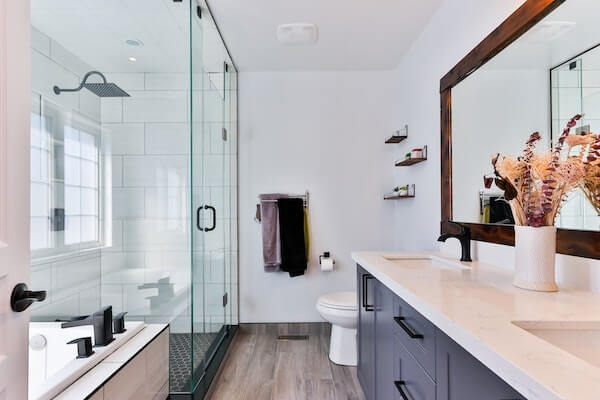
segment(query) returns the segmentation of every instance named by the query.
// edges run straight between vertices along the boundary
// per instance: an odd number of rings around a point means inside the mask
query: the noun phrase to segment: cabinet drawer
[[[435,326],[398,296],[395,296],[394,307],[394,332],[407,349],[421,365],[429,375],[431,377],[435,378]]]
[[[394,400],[414,399],[425,400],[436,400],[436,384],[408,351],[402,343],[399,336],[394,335],[394,355],[397,359],[394,365],[394,375],[397,380],[393,382],[395,395]]]

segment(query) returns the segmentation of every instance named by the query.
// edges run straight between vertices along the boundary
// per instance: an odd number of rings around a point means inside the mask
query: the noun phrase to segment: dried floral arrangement
[[[581,188],[586,197],[590,202],[599,216],[600,216],[600,164],[596,162],[586,167],[586,174],[584,178],[582,183]]]
[[[570,148],[574,148],[579,145],[578,156],[584,164],[585,168],[585,174],[580,184],[580,188],[599,216],[600,214],[600,135],[589,132],[577,136],[571,135],[567,137],[566,141]]]
[[[569,135],[571,130],[583,116],[577,114],[567,124],[553,149],[546,153],[534,153],[536,144],[541,138],[539,132],[533,132],[527,141],[521,156],[516,159],[512,157],[495,154],[492,158],[492,163],[496,176],[495,183],[504,193],[504,197],[509,202],[515,220],[518,225],[537,227],[554,225],[554,221],[569,193],[576,188],[582,186],[586,175],[586,164],[600,160],[599,143],[588,135],[580,136]],[[588,151],[579,151],[577,155],[571,155],[573,148],[584,144]]]

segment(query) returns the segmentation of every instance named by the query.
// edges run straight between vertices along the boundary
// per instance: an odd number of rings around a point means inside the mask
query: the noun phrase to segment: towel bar
[[[309,205],[309,194],[308,190],[303,194],[288,194],[287,193],[286,198],[299,198],[303,199],[303,203],[305,208],[308,209]],[[260,200],[259,198],[259,202],[256,206],[256,213],[254,218],[256,222],[261,222],[262,218],[261,219],[260,203],[264,202],[276,202],[279,200]]]

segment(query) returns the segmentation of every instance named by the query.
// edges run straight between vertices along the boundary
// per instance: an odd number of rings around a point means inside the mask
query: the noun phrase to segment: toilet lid
[[[320,297],[318,301],[320,305],[327,307],[336,309],[349,310],[358,310],[357,301],[357,294],[352,291],[345,291],[343,292],[337,292],[324,295]]]

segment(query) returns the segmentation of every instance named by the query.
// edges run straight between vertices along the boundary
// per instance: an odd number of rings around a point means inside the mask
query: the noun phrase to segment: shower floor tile
[[[170,333],[170,392],[190,392],[190,383],[191,371],[197,369],[203,361],[210,346],[217,337],[218,333]],[[193,337],[193,361],[192,359],[192,335]],[[193,369],[192,368],[192,360],[193,362]]]

